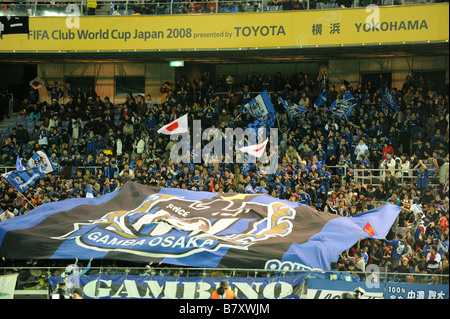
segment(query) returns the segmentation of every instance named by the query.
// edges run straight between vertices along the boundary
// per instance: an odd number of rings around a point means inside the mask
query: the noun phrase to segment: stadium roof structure
[[[186,62],[203,63],[240,63],[316,62],[332,59],[341,59],[382,58],[449,55],[448,41],[434,41],[429,43],[385,44],[368,44],[337,46],[325,46],[298,48],[251,48],[208,50],[153,50],[136,52],[132,50],[88,52],[1,52],[2,63],[54,63],[95,62],[99,63],[116,62],[133,62],[137,63],[152,62],[167,62],[173,60],[182,60]]]

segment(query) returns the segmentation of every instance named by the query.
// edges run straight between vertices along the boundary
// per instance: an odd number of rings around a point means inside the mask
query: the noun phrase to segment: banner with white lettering
[[[84,299],[210,299],[213,292],[218,286],[223,277],[189,277],[167,276],[152,276],[143,274],[144,275],[131,275],[127,276],[113,275],[101,275],[81,276],[77,281],[84,294]],[[258,277],[246,278],[248,277],[229,277],[225,278],[234,292],[236,299],[299,299],[306,275],[300,275],[296,276]],[[63,282],[64,278],[52,276],[49,281],[50,294],[56,290],[59,282]]]
[[[449,284],[443,285],[413,284],[396,283],[387,283],[385,294],[385,299],[449,299]]]

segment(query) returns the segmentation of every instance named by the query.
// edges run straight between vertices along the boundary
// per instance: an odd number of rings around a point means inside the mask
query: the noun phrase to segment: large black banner
[[[389,205],[348,218],[317,211],[310,207],[260,194],[239,194],[233,193],[221,194],[154,187],[128,182],[115,192],[94,198],[71,199],[42,205],[25,215],[12,218],[0,224],[0,255],[13,259],[108,259],[147,262],[151,261],[183,266],[216,268],[221,267],[288,269],[311,268],[329,269],[329,264],[337,259],[339,253],[355,244],[368,221],[372,225],[376,238],[384,238],[400,210],[397,206]]]

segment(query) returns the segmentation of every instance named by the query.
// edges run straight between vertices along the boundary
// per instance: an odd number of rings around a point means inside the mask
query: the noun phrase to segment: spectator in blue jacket
[[[390,258],[389,262],[392,269],[396,268],[399,265],[403,255],[406,253],[406,246],[402,235],[398,233],[396,233],[394,239],[392,240],[388,240],[384,238],[388,246],[392,246],[393,249],[392,249]]]

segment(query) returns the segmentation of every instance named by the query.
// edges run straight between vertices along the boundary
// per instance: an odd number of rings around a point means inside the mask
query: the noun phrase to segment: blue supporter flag
[[[301,106],[290,101],[287,101],[281,98],[280,101],[280,102],[284,107],[288,113],[291,118],[294,118],[302,115],[303,113],[308,111],[308,109]]]
[[[357,243],[361,234],[363,240],[371,235],[363,231],[368,222],[373,227],[374,239],[381,239],[386,236],[401,210],[399,206],[389,204],[349,217],[325,213],[308,206],[264,194],[220,193],[156,187],[128,182],[110,193],[92,198],[73,198],[41,205],[24,215],[20,215],[0,223],[0,255],[8,259],[30,259],[53,260],[72,259],[74,255],[81,260],[97,259],[110,260],[123,260],[135,263],[152,261],[172,265],[191,267],[214,268],[283,269],[288,266],[292,269],[305,269],[311,268],[329,270],[331,263],[337,261],[340,253]]]
[[[256,131],[260,128],[264,126],[267,130],[276,126],[277,124],[277,117],[276,113],[268,113],[252,122],[246,127],[250,128],[254,128]]]
[[[33,167],[35,168],[31,168],[19,171],[20,170],[14,170],[14,171],[3,174],[2,175],[11,185],[21,193],[23,193],[36,183],[36,181],[43,177],[45,175],[40,171],[38,167]]]
[[[26,168],[32,168],[37,167],[43,174],[47,174],[52,172],[56,169],[55,168],[52,162],[44,151],[40,150],[33,154],[31,158],[27,161]]]
[[[392,91],[388,88],[386,83],[384,83],[380,88],[380,92],[382,96],[382,105],[385,112],[389,114],[389,110],[388,107],[395,112],[399,110],[398,105],[397,99],[395,97],[392,93]]]
[[[327,111],[331,113],[333,117],[340,119],[348,120],[357,104],[357,102],[353,95],[349,92],[346,92],[342,98],[343,99],[336,99],[331,105]]]
[[[270,99],[268,92],[265,90],[249,102],[241,106],[240,111],[241,112],[245,111],[251,115],[252,117],[259,118],[266,116],[270,113],[275,113],[275,110],[273,104]]]
[[[29,188],[35,184],[38,179],[43,178],[47,174],[52,172],[56,169],[53,164],[48,157],[44,151],[37,151],[27,162],[25,166],[21,165],[21,159],[17,158],[16,165],[16,170],[2,175],[12,186],[22,193],[29,189]]]
[[[322,90],[314,104],[315,107],[317,108],[322,106],[325,105],[326,101],[327,101],[328,87],[328,81],[325,75],[324,76]]]

